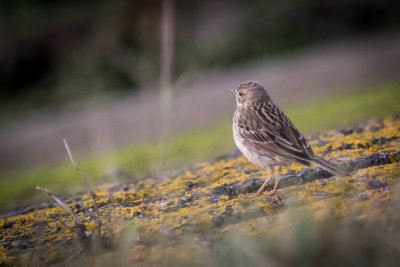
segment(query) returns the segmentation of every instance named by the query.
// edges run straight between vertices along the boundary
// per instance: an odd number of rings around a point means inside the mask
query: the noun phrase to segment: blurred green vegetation
[[[79,158],[75,159],[81,169],[88,177],[92,184],[96,184],[107,181],[122,181],[128,179],[138,179],[147,175],[158,175],[169,170],[180,169],[202,161],[214,159],[233,150],[234,146],[231,130],[231,121],[227,120],[215,125],[192,130],[178,135],[165,140],[166,157],[160,165],[160,144],[156,142],[150,142],[143,144],[134,144],[111,153],[93,158]],[[400,112],[398,101],[400,97],[400,81],[375,87],[368,90],[352,90],[348,92],[322,99],[310,99],[307,103],[282,109],[292,120],[299,130],[305,134],[326,129],[343,126],[365,120],[373,116],[381,117],[393,113]],[[44,194],[39,194],[34,190],[37,185],[62,193],[70,193],[84,190],[81,179],[69,162],[65,162],[58,165],[37,167],[30,170],[9,173],[0,179],[0,201],[1,209],[5,210],[19,205],[47,199]],[[75,144],[70,144],[73,153]]]

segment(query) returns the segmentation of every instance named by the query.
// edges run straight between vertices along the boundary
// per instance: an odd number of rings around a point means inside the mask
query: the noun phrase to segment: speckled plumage
[[[309,144],[279,107],[274,104],[265,88],[261,84],[252,81],[242,83],[233,93],[236,95],[237,108],[233,118],[233,134],[235,142],[240,151],[253,163],[260,166],[269,168],[273,173],[273,166],[278,167],[278,175],[273,192],[277,189],[280,167],[295,162],[308,166],[312,163],[316,164],[333,173],[341,175],[349,175],[348,171],[333,164],[326,160],[314,155],[313,151]],[[266,182],[256,195],[261,193],[269,179]]]

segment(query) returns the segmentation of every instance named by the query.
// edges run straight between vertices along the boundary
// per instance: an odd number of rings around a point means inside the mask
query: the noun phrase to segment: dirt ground
[[[265,58],[243,65],[227,69],[212,70],[208,72],[184,75],[174,92],[171,113],[170,134],[198,127],[203,127],[219,121],[231,119],[235,106],[232,96],[225,89],[235,88],[241,81],[256,80],[264,84],[277,104],[285,106],[303,102],[308,99],[316,98],[363,86],[367,87],[379,83],[392,80],[400,77],[400,35],[391,35],[348,41],[310,48],[277,58]],[[74,153],[90,155],[131,144],[159,138],[161,129],[160,103],[158,95],[143,94],[138,96],[130,96],[114,101],[104,100],[75,104],[56,112],[38,113],[33,112],[18,118],[12,123],[1,129],[0,136],[0,175],[12,170],[30,167],[35,165],[53,163],[65,158],[65,152],[62,143],[62,137],[67,138],[74,148]]]

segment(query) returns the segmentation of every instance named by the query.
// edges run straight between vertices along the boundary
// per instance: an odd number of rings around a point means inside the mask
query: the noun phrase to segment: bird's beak
[[[235,94],[235,91],[230,89],[226,90],[230,92],[234,94]]]

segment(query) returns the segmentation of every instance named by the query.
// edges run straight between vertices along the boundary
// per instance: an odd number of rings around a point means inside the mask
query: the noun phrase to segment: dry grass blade
[[[70,161],[77,171],[79,175],[80,175],[84,182],[86,187],[90,194],[93,201],[93,206],[97,216],[96,215],[96,220],[99,226],[103,224],[101,222],[100,220],[100,216],[96,200],[96,196],[95,195],[91,189],[89,185],[88,181],[86,177],[81,171],[77,165],[74,159],[71,151],[67,142],[65,138],[63,138],[63,141],[69,157]]]
[[[58,194],[54,193],[49,190],[48,189],[37,186],[36,189],[43,191],[47,193],[56,201],[58,205],[68,212],[71,216],[72,217],[75,224],[75,229],[71,229],[69,226],[68,228],[73,231],[80,235],[81,238],[87,238],[89,235],[87,231],[86,230],[86,226],[79,220],[75,214],[61,198]]]
[[[77,171],[79,175],[80,175],[84,182],[87,189],[91,192],[88,181],[86,177],[81,171],[77,165],[74,159],[71,151],[67,142],[65,138],[63,140],[65,148],[66,148],[70,161]]]
[[[57,192],[57,196],[59,196],[59,198],[62,198],[67,200],[74,204],[83,208],[86,210],[87,208],[84,204],[77,201],[73,199],[72,198],[62,194],[58,193]]]
[[[98,248],[110,247],[113,244],[109,241],[112,240],[113,232],[109,225],[103,224],[100,218],[100,214],[96,200],[96,196],[90,188],[86,176],[81,172],[74,159],[66,139],[63,139],[70,161],[83,180],[92,199],[93,203],[93,208],[88,208],[84,205],[76,201],[69,197],[54,193],[47,189],[37,186],[36,189],[43,191],[49,194],[57,203],[61,207],[70,214],[74,222],[73,228],[60,220],[60,223],[64,225],[68,229],[77,235],[81,249],[69,259],[67,261],[79,255],[84,251],[94,251]],[[67,205],[66,201],[68,201],[82,207],[90,213],[90,218],[96,221],[97,225],[92,229],[92,233],[89,233],[84,223],[81,222],[71,208]],[[102,236],[101,230],[104,226],[108,231],[111,237]]]

